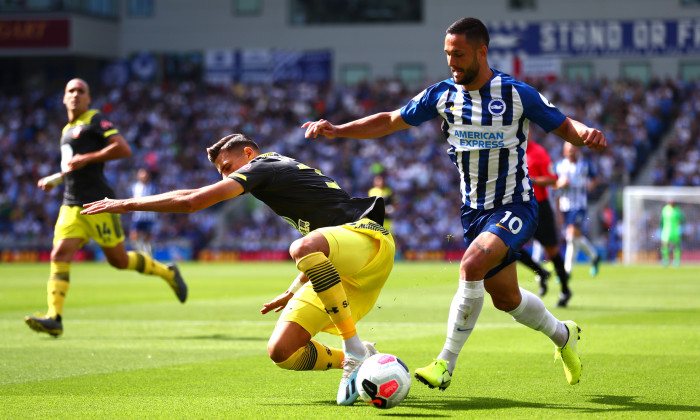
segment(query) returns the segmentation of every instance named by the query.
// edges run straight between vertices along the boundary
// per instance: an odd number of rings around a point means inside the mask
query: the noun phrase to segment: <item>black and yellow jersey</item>
[[[108,138],[118,134],[118,130],[97,110],[88,110],[66,125],[63,129],[60,143],[61,157],[61,169],[64,174],[65,190],[62,204],[72,206],[76,205],[81,206],[86,203],[106,198],[115,198],[114,191],[108,184],[103,172],[104,166],[103,162],[89,164],[78,170],[67,172],[67,164],[74,155],[95,152],[109,145]]]
[[[291,158],[274,153],[266,153],[255,158],[229,176],[241,184],[245,192],[251,194],[266,204],[276,213],[285,219],[304,235],[318,228],[341,225],[367,217],[382,226],[384,217],[384,203],[382,197],[354,198],[340,188],[334,180],[324,175],[318,170],[303,164]]]

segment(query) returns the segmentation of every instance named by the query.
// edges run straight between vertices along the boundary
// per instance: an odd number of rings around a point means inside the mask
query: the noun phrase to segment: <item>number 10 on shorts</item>
[[[518,234],[522,228],[523,224],[522,220],[518,217],[513,215],[512,211],[506,211],[504,217],[499,221],[499,225],[503,226],[507,224],[508,229],[514,234]]]

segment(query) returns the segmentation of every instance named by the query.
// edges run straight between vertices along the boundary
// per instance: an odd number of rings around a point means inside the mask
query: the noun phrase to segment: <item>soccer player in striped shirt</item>
[[[582,229],[586,218],[588,191],[595,185],[595,176],[588,162],[580,158],[579,150],[572,145],[567,143],[563,148],[564,159],[558,162],[555,169],[558,177],[555,187],[558,193],[559,209],[562,213],[566,227],[566,239],[567,245],[565,253],[565,269],[571,276],[574,260],[580,248],[590,258],[591,264],[590,275],[597,276],[599,269],[599,265],[601,258],[588,238],[583,234]]]
[[[463,18],[452,24],[446,31],[444,50],[453,77],[428,87],[402,108],[391,112],[382,112],[337,126],[325,120],[303,123],[306,138],[314,138],[320,135],[330,138],[341,137],[364,139],[378,138],[438,117],[442,119],[442,132],[450,146],[448,154],[460,173],[461,214],[467,248],[460,265],[459,286],[450,306],[446,343],[434,362],[415,371],[417,379],[431,387],[445,389],[449,386],[459,353],[475,325],[483,304],[485,292],[489,293],[496,308],[508,313],[518,322],[547,335],[555,344],[555,354],[562,357],[567,381],[573,385],[579,382],[581,366],[576,347],[580,329],[574,321],[559,321],[546,308],[538,296],[518,286],[516,266],[517,252],[536,230],[538,209],[529,177],[525,157],[530,120],[574,145],[602,151],[606,146],[606,139],[602,132],[567,117],[533,88],[489,66],[487,58],[489,39],[488,30],[479,19]]]
[[[130,233],[130,239],[135,249],[148,255],[153,256],[151,240],[153,227],[157,219],[157,214],[153,212],[134,212],[132,218],[132,227]],[[150,171],[144,168],[140,168],[137,172],[137,181],[131,186],[132,196],[137,198],[156,194],[155,184],[151,181],[151,176]]]

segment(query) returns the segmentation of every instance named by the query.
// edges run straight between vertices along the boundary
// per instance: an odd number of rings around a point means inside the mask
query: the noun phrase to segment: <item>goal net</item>
[[[685,219],[681,243],[682,255],[681,262],[700,262],[700,187],[673,187],[633,186],[624,188],[623,195],[623,261],[625,265],[640,263],[661,263],[661,210],[670,200],[682,210]]]

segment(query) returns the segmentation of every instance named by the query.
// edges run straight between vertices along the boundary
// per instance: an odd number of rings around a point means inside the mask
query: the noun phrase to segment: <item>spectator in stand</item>
[[[348,144],[339,149],[327,142],[299,151],[304,141],[297,129],[299,123],[315,115],[334,121],[349,121],[375,111],[400,107],[414,94],[396,80],[379,80],[360,87],[309,83],[284,83],[272,85],[237,84],[231,89],[208,86],[194,81],[164,80],[161,85],[134,81],[93,95],[93,106],[103,112],[121,131],[133,151],[132,159],[107,162],[104,173],[118,196],[129,196],[134,165],[158,172],[157,191],[196,187],[217,180],[208,168],[209,162],[195,152],[205,145],[199,140],[219,136],[230,130],[257,132],[259,140],[282,153],[293,154],[337,179],[353,196],[365,195],[372,185],[372,174],[364,169],[380,159],[396,196],[402,198],[392,221],[398,250],[464,250],[461,241],[444,239],[461,235],[461,227],[450,222],[460,216],[450,201],[447,187],[457,181],[453,166],[442,157],[443,137],[438,123],[428,123],[387,136],[384,145],[392,150],[391,154],[382,153],[374,142]],[[676,115],[680,115],[672,131],[667,169],[657,171],[656,185],[700,185],[697,160],[697,139],[700,104],[699,82],[653,81],[647,86],[635,82],[595,79],[587,82],[527,80],[567,114],[592,126],[599,126],[620,153],[607,153],[592,162],[599,175],[598,188],[591,193],[594,200],[608,185],[625,184],[655,147],[645,123],[649,115],[662,120],[661,128],[670,126]],[[0,178],[5,186],[0,193],[0,246],[21,246],[35,249],[50,241],[60,205],[60,192],[55,189],[44,195],[35,194],[35,179],[49,175],[58,160],[48,152],[61,134],[63,113],[62,92],[31,89],[18,96],[0,92]],[[241,222],[219,223],[218,208],[187,216],[162,213],[152,233],[156,243],[175,236],[194,245],[194,251],[221,242],[228,236],[238,236],[251,227]],[[255,225],[273,227],[274,235],[255,245],[283,250],[297,233],[268,212],[255,210]],[[553,156],[561,154],[561,141],[555,136],[542,134],[536,139]],[[426,180],[433,180],[434,188],[426,188]],[[254,245],[237,243],[237,249]]]
[[[393,191],[386,183],[385,175],[382,173],[377,173],[373,179],[373,187],[368,191],[368,196],[378,196],[384,198],[385,210],[385,217],[383,226],[388,230],[391,231],[391,220],[394,212]]]

